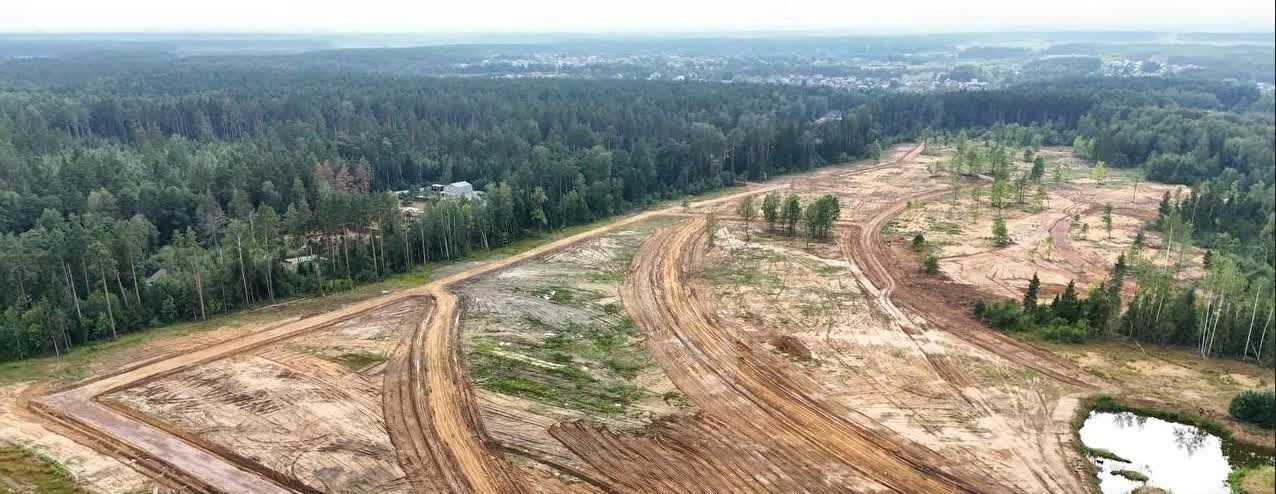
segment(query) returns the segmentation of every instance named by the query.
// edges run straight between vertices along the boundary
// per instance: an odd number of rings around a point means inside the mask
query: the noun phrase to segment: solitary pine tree
[[[737,205],[736,212],[744,221],[745,225],[746,242],[751,240],[749,228],[752,220],[757,216],[757,210],[754,203],[754,199],[752,195],[749,195],[742,198]]]
[[[1090,177],[1101,186],[1104,184],[1107,176],[1107,169],[1105,161],[1099,161],[1091,170]]]
[[[1009,245],[1011,241],[1004,219],[999,216],[994,219],[994,222],[992,228],[993,242],[996,246],[1001,247]]]
[[[1030,181],[1039,182],[1043,176],[1045,171],[1045,160],[1040,156],[1036,156],[1031,167],[1029,175]]]
[[[1040,285],[1040,281],[1036,271],[1034,274],[1028,285],[1027,289],[1023,297],[1022,304],[1025,313],[1030,313],[1036,310],[1038,303],[1038,296]]]

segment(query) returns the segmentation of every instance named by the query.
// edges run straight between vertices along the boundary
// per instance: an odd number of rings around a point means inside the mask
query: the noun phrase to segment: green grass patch
[[[1139,482],[1146,482],[1150,479],[1145,475],[1136,471],[1122,469],[1124,470],[1118,470],[1111,472],[1114,474],[1125,478],[1132,481]]]
[[[564,286],[552,285],[532,291],[535,295],[556,304],[566,304],[572,301],[574,296],[573,294],[574,290]]]
[[[490,340],[478,341],[467,355],[467,364],[477,385],[485,389],[601,416],[623,414],[632,403],[642,398],[643,393],[632,381],[651,364],[638,339],[639,332],[629,319],[621,317],[603,317],[586,324],[569,323],[562,327],[554,327],[534,319],[524,319],[540,332],[554,333],[538,341],[524,340],[507,340],[498,345]]]
[[[351,353],[344,353],[329,359],[342,365],[351,370],[356,371],[363,369],[371,365],[380,363],[385,361],[386,357],[378,353],[368,352],[353,352]]]
[[[936,221],[930,225],[930,231],[948,234],[959,234],[963,231],[962,226],[954,222],[946,221]]]
[[[1124,463],[1131,463],[1130,461],[1106,449],[1100,448],[1092,448],[1082,445],[1083,450],[1085,455],[1089,457],[1099,458]]]
[[[1232,494],[1269,494],[1276,491],[1276,467],[1269,465],[1268,466],[1234,469],[1228,476],[1228,481]]]
[[[717,284],[732,284],[740,286],[753,286],[770,293],[775,287],[781,286],[781,279],[774,274],[761,269],[761,262],[780,260],[781,256],[775,253],[750,249],[743,249],[735,255],[730,256],[724,261],[708,267],[701,273],[703,277]]]
[[[23,490],[44,494],[88,494],[88,491],[79,486],[61,464],[25,449],[5,443],[0,443],[0,477],[14,483]],[[1,482],[0,492],[9,492]]]

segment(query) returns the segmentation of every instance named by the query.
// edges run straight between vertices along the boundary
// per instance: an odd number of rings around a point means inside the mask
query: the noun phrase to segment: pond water
[[[1147,477],[1147,485],[1169,490],[1176,494],[1230,494],[1227,477],[1233,468],[1271,464],[1275,461],[1271,455],[1253,448],[1227,441],[1196,427],[1130,413],[1091,412],[1080,431],[1081,441],[1089,448],[1106,450],[1128,461],[1124,462],[1094,457],[1090,458],[1097,466],[1101,489],[1104,494],[1125,494],[1145,484],[1114,473],[1121,470],[1135,471]]]

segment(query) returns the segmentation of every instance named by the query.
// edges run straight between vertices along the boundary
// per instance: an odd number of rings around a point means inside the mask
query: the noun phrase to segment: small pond
[[[1227,441],[1196,427],[1130,413],[1091,412],[1080,431],[1081,440],[1088,448],[1105,450],[1127,461],[1120,461],[1092,456],[1091,460],[1096,464],[1102,492],[1106,494],[1125,494],[1145,484],[1127,477],[1147,476],[1146,484],[1171,491],[1176,494],[1230,494],[1227,478],[1233,468],[1272,464],[1274,456],[1254,448]],[[1124,476],[1114,472],[1138,472]]]

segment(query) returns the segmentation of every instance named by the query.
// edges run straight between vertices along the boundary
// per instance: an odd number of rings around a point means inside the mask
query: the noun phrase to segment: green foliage
[[[1086,456],[1124,463],[1130,463],[1130,461],[1106,449],[1100,448],[1092,448],[1082,445],[1083,451]]]
[[[349,369],[356,371],[361,370],[371,365],[385,361],[386,357],[380,353],[366,352],[356,352],[352,353],[344,353],[335,357],[333,360]]]
[[[503,249],[555,229],[568,228],[656,203],[856,157],[877,157],[890,143],[917,138],[925,127],[957,140],[952,172],[996,176],[996,205],[1007,201],[1011,181],[1023,203],[1024,180],[1011,171],[1012,149],[1073,142],[1079,155],[1115,168],[1142,167],[1150,179],[1198,185],[1192,196],[1173,204],[1175,246],[1188,238],[1233,256],[1245,271],[1273,279],[1272,153],[1270,97],[1249,86],[1177,79],[1069,81],[979,91],[930,94],[851,92],[814,87],[655,81],[431,79],[395,75],[421,68],[420,51],[372,51],[353,58],[329,52],[271,60],[268,71],[253,57],[91,64],[59,58],[1,60],[0,83],[0,305],[0,360],[53,354],[172,321],[206,319],[288,297],[334,294],[433,262]],[[779,194],[768,194],[761,208],[768,225],[794,235],[804,217],[799,203],[785,209]],[[486,194],[482,200],[446,199],[429,192],[429,184],[466,180]],[[1220,353],[1239,356],[1247,345],[1236,336],[1242,317],[1227,315],[1220,321]],[[827,215],[810,214],[812,237],[827,238]],[[144,280],[163,269],[169,277],[148,284]],[[402,215],[399,206],[418,208],[420,214]]]
[[[762,204],[761,208],[764,218],[768,225],[768,229],[774,231],[780,220],[780,208],[781,198],[778,192],[772,191],[765,195]]]
[[[1000,215],[994,219],[992,227],[992,238],[993,244],[999,247],[1003,247],[1007,246],[1011,243],[1011,239],[1008,233],[1007,227],[1004,220]]]
[[[921,233],[917,233],[913,238],[911,242],[911,248],[915,251],[920,251],[925,249],[926,245],[926,239]]]
[[[1105,282],[1093,287],[1085,298],[1078,297],[1074,281],[1070,282],[1060,294],[1056,295],[1048,306],[1043,306],[1038,303],[1040,281],[1035,272],[1021,300],[1008,300],[988,303],[981,301],[975,305],[974,312],[977,317],[994,328],[1010,331],[1030,331],[1045,339],[1068,343],[1081,343],[1107,329],[1120,309],[1119,289],[1113,292]],[[1109,283],[1119,284],[1125,270],[1123,258],[1119,258]]]
[[[828,238],[834,223],[840,216],[840,205],[836,196],[825,194],[819,198],[805,210],[803,221],[809,237],[813,239],[820,240]]]
[[[923,269],[925,273],[932,275],[939,273],[939,263],[937,258],[932,255],[928,255],[923,262]]]
[[[1150,479],[1146,475],[1134,470],[1123,469],[1112,471],[1112,474],[1120,476],[1132,481],[1139,482],[1146,482]]]
[[[1262,391],[1247,390],[1234,397],[1229,404],[1229,414],[1239,420],[1255,424],[1268,429],[1276,427],[1276,391],[1270,390]]]
[[[1276,490],[1276,466],[1267,465],[1265,466],[1238,468],[1233,470],[1228,476],[1228,482],[1232,494],[1268,494]]]
[[[796,194],[790,194],[784,198],[781,208],[780,215],[785,227],[785,233],[790,236],[796,235],[797,230],[797,226],[802,217],[802,207],[800,199]]]
[[[1035,271],[1024,294],[1022,301],[1022,307],[1025,312],[1030,314],[1037,310],[1040,285],[1040,279]]]
[[[746,241],[750,240],[750,235],[749,228],[753,220],[757,215],[757,209],[753,195],[746,195],[739,200],[736,207],[736,214],[740,216],[744,221],[745,225]]]
[[[6,481],[5,487],[16,487],[21,492],[35,492],[45,494],[85,494],[89,492],[78,485],[61,464],[25,449],[4,443],[0,443],[0,478]],[[9,482],[16,484],[11,486]]]

